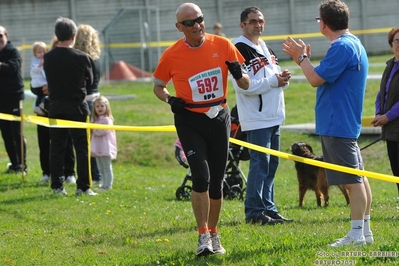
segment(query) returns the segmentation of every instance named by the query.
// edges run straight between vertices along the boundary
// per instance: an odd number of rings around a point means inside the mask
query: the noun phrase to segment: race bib
[[[223,86],[222,71],[220,67],[216,67],[218,68],[211,69],[197,74],[193,76],[188,79],[191,88],[192,94],[192,98],[193,102],[200,102],[209,101],[224,97]]]

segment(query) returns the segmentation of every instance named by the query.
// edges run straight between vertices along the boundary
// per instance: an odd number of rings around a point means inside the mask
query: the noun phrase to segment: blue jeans
[[[255,219],[264,212],[266,214],[277,213],[277,208],[274,202],[274,182],[275,174],[279,164],[279,157],[249,149],[250,156],[249,175],[248,173],[245,204],[245,210],[246,220]],[[250,143],[275,150],[280,150],[280,126],[275,126],[273,127],[247,131],[247,141]]]

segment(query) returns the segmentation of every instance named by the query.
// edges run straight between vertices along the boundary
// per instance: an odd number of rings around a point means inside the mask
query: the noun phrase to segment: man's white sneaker
[[[66,179],[66,183],[75,184],[76,184],[76,180],[74,176],[72,174],[70,177],[69,175]]]
[[[64,187],[63,189],[60,188],[56,188],[58,189],[53,189],[53,194],[66,195],[67,195],[67,193]]]
[[[89,188],[90,189],[88,189],[85,191],[84,191],[81,189],[77,189],[76,193],[75,191],[75,196],[82,196],[80,195],[85,194],[89,196],[95,196],[98,194],[94,192]]]
[[[213,253],[212,242],[211,237],[209,232],[206,232],[199,235],[198,245],[197,252],[197,256],[205,256],[209,255]]]
[[[350,246],[362,246],[366,244],[366,241],[364,236],[362,236],[358,239],[354,239],[352,236],[348,235],[345,236],[345,237],[335,240],[335,242],[331,244],[328,245],[328,247],[337,248],[335,247]]]
[[[370,244],[374,243],[374,239],[372,234],[367,235],[363,236],[365,237],[366,244]]]
[[[217,233],[213,233],[212,235],[211,233],[211,237],[213,252],[215,254],[225,254],[226,252],[226,250],[222,247],[219,235]]]
[[[40,182],[47,183],[51,181],[50,177],[48,175],[44,175],[40,180]]]

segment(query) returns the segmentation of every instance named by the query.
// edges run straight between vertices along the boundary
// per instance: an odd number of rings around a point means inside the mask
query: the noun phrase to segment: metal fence
[[[123,61],[130,64],[135,65],[145,71],[152,72],[155,67],[153,62],[161,56],[160,35],[160,28],[159,9],[156,7],[132,7],[121,9],[110,22],[102,31],[104,43],[103,56],[103,67],[105,75],[105,79],[109,81],[109,70],[112,62],[119,61]],[[145,78],[144,74],[136,78]]]
[[[8,30],[11,41],[20,48],[24,61],[24,75],[28,79],[30,61],[32,56],[31,45],[34,41],[44,41],[48,44],[53,36],[54,28],[54,23],[57,17],[62,16],[70,17],[78,24],[89,24],[100,32],[103,45],[103,73],[107,73],[110,65],[115,61],[122,60],[151,72],[155,68],[162,51],[182,35],[175,27],[175,12],[182,0],[119,0],[115,1],[101,0],[0,0],[0,25],[5,26]],[[329,42],[319,32],[318,26],[314,19],[318,14],[318,4],[322,1],[306,0],[254,0],[249,2],[242,0],[198,0],[194,2],[200,6],[205,17],[205,24],[208,32],[212,31],[213,24],[220,21],[223,25],[223,31],[229,39],[237,37],[242,33],[239,27],[239,19],[241,11],[250,5],[257,6],[262,9],[264,15],[267,20],[263,37],[276,53],[280,60],[289,58],[281,50],[282,39],[289,35],[304,39],[312,45],[312,55],[317,58],[324,55],[329,46]],[[391,52],[386,40],[387,32],[393,27],[399,25],[397,18],[398,1],[386,0],[344,0],[350,9],[351,14],[350,27],[352,33],[359,35],[368,53],[374,54]]]

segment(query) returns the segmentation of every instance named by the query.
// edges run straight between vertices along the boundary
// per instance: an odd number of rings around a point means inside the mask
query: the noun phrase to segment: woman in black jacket
[[[22,59],[17,49],[8,40],[8,31],[2,26],[0,26],[0,89],[1,93],[0,102],[0,113],[9,114],[17,116],[20,116],[20,102],[24,100],[24,86],[21,71],[21,67]],[[26,141],[22,135],[19,121],[0,120],[0,128],[5,147],[11,163],[8,166],[6,173],[20,173],[24,170],[27,173],[26,156]],[[22,144],[23,146],[23,153],[22,150]]]
[[[381,126],[382,128],[381,139],[386,141],[388,155],[390,162],[392,172],[394,176],[399,176],[399,129],[398,131],[399,123],[399,79],[399,26],[391,30],[388,34],[388,43],[395,56],[386,62],[386,67],[382,76],[380,85],[380,89],[377,95],[375,105],[376,109],[375,113],[375,117],[371,123],[376,127]],[[397,185],[399,195],[399,182]],[[397,200],[399,203],[399,196]]]
[[[93,83],[86,86],[87,94],[85,99],[88,104],[90,111],[92,111],[92,103],[95,98],[101,96],[98,89],[100,78],[100,57],[101,53],[100,44],[98,33],[94,28],[86,24],[82,24],[78,26],[74,48],[82,51],[88,54],[93,61],[92,67],[93,69]],[[91,173],[93,185],[100,185],[102,178],[97,166],[96,159],[92,156],[90,161],[91,167]]]

